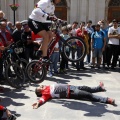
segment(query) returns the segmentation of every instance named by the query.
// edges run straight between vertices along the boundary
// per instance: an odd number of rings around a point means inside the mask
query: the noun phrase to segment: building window
[[[109,3],[109,7],[112,6],[120,6],[120,0],[111,0]]]

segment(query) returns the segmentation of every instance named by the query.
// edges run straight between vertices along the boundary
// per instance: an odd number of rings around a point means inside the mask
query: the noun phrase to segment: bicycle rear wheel
[[[24,72],[19,65],[15,63],[10,63],[12,64],[8,64],[5,68],[5,76],[7,81],[11,86],[15,88],[19,88],[23,87],[23,85],[25,82],[25,77]]]
[[[72,37],[68,38],[65,42],[63,46],[63,54],[66,59],[71,62],[76,62],[80,61],[85,57],[86,53],[86,46],[82,38],[78,37]]]
[[[26,71],[27,75],[31,82],[35,83],[39,83],[43,82],[46,76],[47,72],[46,66],[45,65],[40,63],[39,60],[34,60],[29,63],[28,64],[26,68]]]

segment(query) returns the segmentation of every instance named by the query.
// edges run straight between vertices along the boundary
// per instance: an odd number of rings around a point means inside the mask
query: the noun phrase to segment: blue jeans
[[[57,72],[58,67],[57,64],[59,60],[59,52],[53,52],[53,53],[50,58],[52,63],[51,65],[50,63],[50,72],[52,73],[53,68],[55,73],[56,72]]]

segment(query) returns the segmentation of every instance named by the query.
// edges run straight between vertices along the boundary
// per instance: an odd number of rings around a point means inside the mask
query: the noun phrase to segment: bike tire
[[[67,39],[63,45],[63,54],[66,59],[71,62],[77,62],[82,60],[82,58],[83,60],[86,54],[86,45],[82,38],[78,37],[71,37]],[[73,50],[74,52],[75,57],[73,59],[72,54]],[[78,51],[79,53],[81,49],[82,54],[81,55],[79,54],[78,56]],[[77,44],[78,43],[80,44]]]
[[[25,74],[26,77],[26,69],[28,62],[28,61],[22,58],[21,58],[19,62],[19,65],[23,70]]]
[[[42,83],[44,80],[46,76],[47,72],[46,66],[45,65],[40,63],[39,60],[34,60],[29,63],[28,64],[26,68],[27,77],[29,78],[32,83]]]
[[[7,66],[5,68],[5,75],[6,79],[10,86],[11,86],[18,89],[23,87],[23,86],[25,82],[25,76],[24,72],[21,67],[17,64],[15,63],[10,63],[12,64],[7,64]]]

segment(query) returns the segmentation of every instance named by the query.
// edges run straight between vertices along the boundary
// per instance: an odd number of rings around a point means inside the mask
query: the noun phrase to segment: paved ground
[[[5,92],[4,94],[0,93],[3,98],[3,100],[0,104],[4,105],[8,108],[14,113],[15,113],[19,116],[17,120],[97,120],[120,120],[120,69],[114,70],[116,71],[110,71],[112,70],[107,71],[103,69],[99,70],[95,69],[91,69],[89,68],[88,70],[80,71],[79,72],[73,69],[69,70],[67,75],[62,75],[54,76],[51,78],[46,78],[46,80],[41,84],[48,84],[46,85],[52,84],[57,82],[62,83],[66,83],[74,85],[80,85],[97,86],[101,80],[102,81],[103,81],[107,90],[107,92],[102,93],[98,93],[98,95],[111,97],[116,99],[116,103],[118,104],[118,108],[111,105],[107,105],[98,103],[93,103],[88,101],[68,100],[64,99],[56,100],[52,100],[46,103],[36,110],[32,109],[32,105],[37,99],[34,93],[34,88],[39,85],[33,85],[20,90],[15,90],[7,86],[4,87],[6,87]]]

